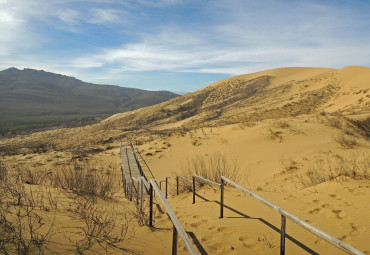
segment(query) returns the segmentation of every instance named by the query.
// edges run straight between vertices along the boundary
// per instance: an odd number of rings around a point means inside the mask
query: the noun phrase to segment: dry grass
[[[64,166],[58,169],[55,173],[52,179],[52,183],[54,187],[58,187],[63,189],[68,190],[81,195],[87,195],[93,197],[108,198],[112,198],[117,191],[118,193],[118,186],[113,174],[112,171],[108,171],[98,170],[88,165],[82,166],[75,164],[71,166]]]
[[[117,206],[116,202],[107,198],[111,198],[118,188],[113,176],[101,171],[84,170],[77,166],[61,168],[59,174],[52,174],[44,170],[22,170],[17,165],[5,164],[0,161],[0,254],[31,254],[58,253],[53,250],[56,246],[70,254],[82,254],[98,249],[103,250],[108,254],[115,251],[131,253],[135,251],[125,249],[121,244],[128,234],[128,221],[126,217],[127,210],[122,210],[122,206]],[[67,216],[79,223],[75,226],[56,227],[56,220],[63,214],[63,222]],[[66,236],[62,244],[52,240],[53,236],[62,233]],[[63,202],[59,203],[56,195],[61,196],[60,192],[48,185],[54,185],[63,189]],[[64,243],[69,240],[69,244]]]
[[[78,254],[82,254],[91,249],[96,243],[108,253],[108,249],[112,248],[127,251],[126,249],[116,247],[117,244],[125,239],[128,232],[128,221],[125,215],[110,204],[106,203],[103,201],[99,201],[99,203],[90,196],[83,196],[75,194],[72,198],[73,203],[70,203],[68,211],[77,216],[84,224],[77,226],[76,228],[78,232],[83,238],[75,242],[76,251]]]
[[[207,156],[197,156],[191,159],[187,159],[185,166],[182,167],[182,174],[190,178],[195,174],[215,182],[220,183],[221,175],[222,175],[231,179],[236,180],[239,178],[239,167],[238,162],[234,159],[221,152],[217,152]]]
[[[280,131],[275,131],[270,128],[269,127],[267,134],[267,138],[271,140],[279,140],[277,141],[282,142],[283,138],[281,134],[283,133]]]
[[[347,149],[351,149],[359,145],[358,140],[354,137],[349,136],[347,135],[341,134],[333,139],[343,147],[343,148]]]
[[[44,216],[45,212],[51,212],[56,213],[56,204],[51,195],[50,190],[47,193],[33,189],[33,186],[29,185],[24,182],[23,172],[18,169],[9,169],[9,166],[0,162],[0,253],[5,254],[26,254],[37,253],[41,254],[48,249],[48,245],[51,237],[54,233],[53,221],[50,221],[50,217],[46,218]]]
[[[308,187],[314,186],[318,184],[333,180],[339,177],[348,177],[354,179],[370,179],[370,174],[368,170],[370,166],[370,161],[368,153],[361,155],[353,155],[346,159],[342,157],[338,156],[337,162],[333,162],[329,160],[325,162],[320,161],[316,163],[316,165],[312,167],[306,172],[304,176],[301,175],[299,176],[300,182],[305,188]]]
[[[285,129],[290,128],[290,124],[287,121],[283,120],[277,120],[279,121],[275,121],[273,124],[274,127],[276,128]]]

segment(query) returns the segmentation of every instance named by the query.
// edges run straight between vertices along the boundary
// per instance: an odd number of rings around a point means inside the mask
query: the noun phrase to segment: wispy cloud
[[[115,80],[124,79],[138,72],[167,72],[192,74],[206,73],[234,75],[285,66],[317,66],[339,68],[349,65],[370,65],[370,41],[368,12],[370,5],[361,1],[350,4],[345,1],[336,2],[326,1],[277,1],[267,0],[255,1],[235,0],[231,1],[221,0],[213,1],[207,0],[203,2],[178,0],[91,0],[87,1],[77,0],[30,1],[26,0],[0,0],[0,53],[2,60],[0,67],[7,67],[11,65],[50,69],[53,71],[85,77],[90,77],[90,81],[103,81],[105,76]]]

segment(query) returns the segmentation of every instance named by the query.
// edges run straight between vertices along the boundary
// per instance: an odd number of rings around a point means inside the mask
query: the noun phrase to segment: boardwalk
[[[122,173],[123,181],[125,185],[125,190],[131,194],[132,194],[132,188],[136,194],[138,192],[137,188],[138,182],[140,180],[142,181],[145,188],[143,189],[144,194],[148,194],[149,189],[149,185],[148,180],[144,172],[138,159],[137,158],[135,150],[133,146],[129,146],[121,147],[121,159]]]
[[[125,176],[127,180],[127,177],[131,179],[133,177],[137,179],[142,176],[141,172],[137,163],[132,149],[130,146],[125,146],[127,147],[123,147],[121,152],[122,162],[122,167],[126,176]]]

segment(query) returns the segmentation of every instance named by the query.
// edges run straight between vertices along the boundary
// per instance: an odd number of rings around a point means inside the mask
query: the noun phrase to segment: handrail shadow
[[[280,229],[269,222],[262,218],[257,218],[251,217],[225,204],[223,206],[228,209],[241,216],[243,217],[241,218],[253,219],[258,220],[272,229],[280,234],[281,233]],[[304,250],[309,253],[314,255],[318,255],[320,254],[305,245],[299,241],[288,234],[287,233],[285,237]],[[214,200],[212,201],[196,193],[196,196],[206,201],[207,202],[213,202],[219,205],[220,205],[220,202],[216,200]],[[230,218],[238,218],[236,217],[227,217]]]
[[[194,233],[189,231],[186,231],[187,234],[192,238],[193,242],[197,248],[201,255],[208,255],[208,254]]]

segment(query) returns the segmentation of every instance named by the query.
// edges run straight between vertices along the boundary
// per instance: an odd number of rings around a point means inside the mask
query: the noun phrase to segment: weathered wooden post
[[[150,191],[149,189],[150,197],[150,206],[149,210],[150,208],[149,219],[149,226],[153,227],[153,187],[151,183],[150,185]]]
[[[140,180],[140,187],[141,185],[140,191],[141,195],[140,200],[140,211],[142,214],[143,210],[143,181],[141,177]]]
[[[220,218],[223,218],[223,214],[224,200],[224,181],[221,176],[221,184],[220,188],[221,188],[220,208]]]
[[[133,199],[133,182],[134,181],[130,180],[130,201],[134,200]]]
[[[180,177],[176,176],[176,194],[179,195],[179,178]]]
[[[167,200],[168,196],[168,177],[166,177],[166,187],[165,185],[166,189],[165,197]]]
[[[173,236],[172,251],[172,255],[177,255],[177,248],[178,236],[178,232],[174,224],[173,226]]]
[[[193,189],[192,187],[193,195],[193,204],[195,204],[195,191],[196,193],[195,188],[195,178],[193,175],[193,181],[192,185]]]
[[[139,187],[140,183],[139,185],[140,180],[139,178],[137,182],[136,197],[136,204],[139,205],[139,191],[140,185]]]
[[[283,215],[281,215],[281,238],[280,251],[280,255],[285,255],[285,242],[286,226],[286,217]]]

